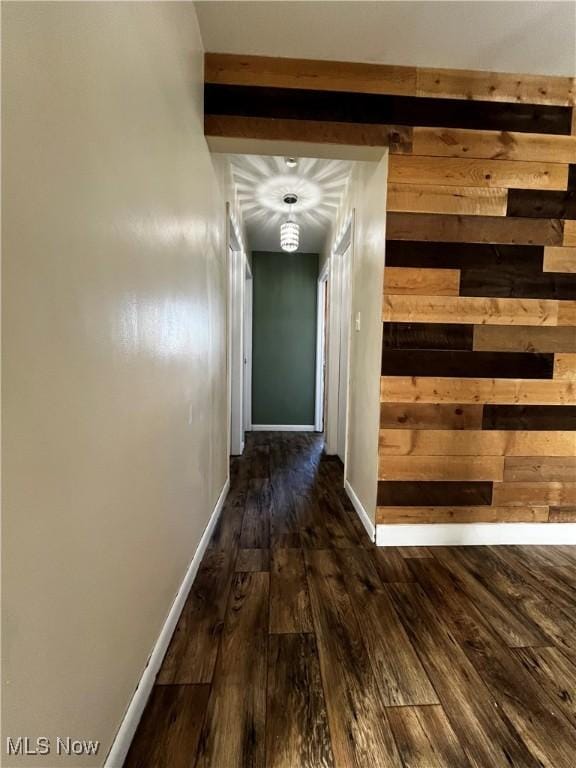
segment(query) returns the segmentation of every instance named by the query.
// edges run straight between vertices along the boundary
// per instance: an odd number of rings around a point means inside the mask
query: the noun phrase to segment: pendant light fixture
[[[283,202],[289,206],[289,218],[281,225],[280,232],[280,241],[281,247],[284,251],[291,252],[296,251],[299,245],[299,232],[300,228],[298,224],[292,220],[291,215],[292,207],[298,200],[297,195],[293,194],[286,194],[283,199]]]

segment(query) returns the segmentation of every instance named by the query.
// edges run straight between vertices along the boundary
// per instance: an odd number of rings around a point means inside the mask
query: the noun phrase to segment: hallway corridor
[[[482,547],[421,549],[373,547],[343,490],[341,463],[322,456],[321,438],[314,433],[248,433],[244,456],[232,460],[230,493],[185,607],[125,764],[126,768],[376,768],[394,766],[409,768],[502,768],[506,766],[571,768],[576,747],[576,621],[575,617],[576,557],[575,547]]]

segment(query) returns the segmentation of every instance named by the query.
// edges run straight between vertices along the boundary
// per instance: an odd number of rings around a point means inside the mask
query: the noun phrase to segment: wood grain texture
[[[412,480],[416,481],[447,480],[479,481],[488,480],[498,481],[503,479],[504,461],[503,457],[489,456],[463,456],[451,455],[431,456],[409,455],[398,456],[392,455],[380,455],[378,480],[398,480],[403,481]]]
[[[490,579],[488,573],[484,574],[480,572],[476,574],[468,567],[462,556],[462,548],[436,547],[434,551],[436,559],[440,561],[451,574],[456,584],[467,594],[469,598],[482,612],[496,632],[509,647],[520,647],[546,644],[547,637],[519,608],[515,602],[508,600],[502,602],[491,589]],[[476,577],[481,574],[481,578]]]
[[[272,553],[270,596],[270,610],[269,629],[270,633],[304,633],[312,631],[312,620],[304,562],[301,550],[297,549],[274,549]]]
[[[153,765],[159,768],[187,768],[194,763],[210,691],[209,685],[170,685],[154,687],[138,728],[137,734],[132,743],[124,764],[124,768],[148,768]]]
[[[376,524],[423,524],[446,523],[494,523],[517,522],[548,522],[548,507],[498,507],[492,506],[464,507],[394,507],[378,506],[376,512]]]
[[[391,155],[389,159],[389,183],[421,185],[446,185],[465,188],[478,187],[504,189],[566,190],[568,183],[568,165],[552,163],[444,157],[440,158],[415,155]]]
[[[247,765],[257,768],[265,768],[265,733],[267,654],[267,621],[269,573],[243,573],[235,575],[231,595],[231,605],[226,618],[221,644],[220,662],[215,673],[205,721],[202,731],[196,767],[218,766],[222,768],[242,768]]]
[[[449,157],[464,157],[526,161],[566,163],[576,162],[576,136],[553,136],[541,134],[516,133],[503,131],[491,131],[439,128],[415,127],[413,131],[413,144],[412,151],[414,155]]]
[[[549,509],[549,522],[576,522],[576,506],[558,507],[552,505]]]
[[[379,481],[377,495],[377,506],[406,506],[410,507],[437,506],[490,506],[492,502],[492,492],[493,484],[489,481],[436,481]]]
[[[485,687],[482,679],[447,627],[436,618],[433,608],[419,585],[398,584],[387,587],[402,621],[441,700],[449,721],[457,732],[464,750],[472,765],[478,768],[501,768],[505,764],[535,767],[537,763],[522,744],[514,739],[508,722]]]
[[[572,506],[576,504],[576,482],[504,482],[493,484],[493,504],[502,506],[513,505],[526,506],[526,504],[560,506]]]
[[[434,430],[443,429],[451,430],[474,429],[481,429],[482,425],[483,411],[483,405],[470,405],[454,404],[447,405],[382,403],[380,410],[380,429],[416,429],[421,430],[430,429]]]
[[[573,328],[563,327],[508,326],[508,327],[482,325],[475,325],[473,333],[473,349],[479,351],[520,351],[545,353],[560,352],[576,352],[576,334]]]
[[[542,245],[455,242],[437,242],[421,240],[394,240],[388,239],[386,247],[386,266],[400,267],[448,269],[458,269],[464,271],[472,269],[483,270],[487,272],[513,269],[516,274],[541,274],[544,250]]]
[[[539,430],[572,431],[576,430],[576,406],[509,405],[484,405],[483,410],[482,429],[518,430]]]
[[[291,634],[271,636],[269,642],[267,697],[266,768],[291,768],[296,765],[305,768],[333,768],[334,763],[315,639],[312,635]]]
[[[553,376],[555,356],[551,354],[510,352],[497,352],[406,349],[384,349],[382,353],[381,370],[382,375],[393,376],[409,375],[414,376],[476,378],[546,379],[561,378],[563,376]]]
[[[386,267],[384,271],[384,288],[387,293],[396,294],[425,295],[439,295],[458,296],[459,290],[460,274],[459,270],[439,269],[419,269]]]
[[[331,553],[320,550],[305,550],[305,556],[315,630],[318,642],[320,664],[328,711],[333,751],[336,765],[358,768],[373,764],[386,768],[390,766],[401,768],[401,761],[391,733],[376,679],[366,653],[361,630],[354,613],[351,601],[344,588],[340,571]],[[344,700],[349,701],[349,707],[344,708],[338,703]]]
[[[557,191],[515,188],[509,190],[507,201],[507,217],[526,217],[560,219],[576,219],[576,193],[572,191]]]
[[[268,549],[243,549],[239,550],[235,568],[236,572],[248,572],[269,571],[269,563],[270,555]]]
[[[391,456],[464,456],[551,457],[573,457],[576,453],[576,433],[568,431],[530,431],[470,429],[466,430],[404,429],[381,429],[379,436],[379,455],[384,461]]]
[[[538,75],[523,75],[499,73],[471,70],[459,70],[418,68],[416,91],[418,96],[433,96],[445,98],[542,104],[551,104],[567,106],[573,106],[575,92],[574,77],[554,77]]]
[[[446,350],[472,350],[474,329],[471,325],[451,323],[413,323],[383,322],[383,349],[423,349]]]
[[[253,85],[316,90],[382,94],[415,95],[416,87],[416,68],[347,62],[214,53],[205,53],[205,82],[232,85]]]
[[[269,547],[270,539],[270,517],[271,495],[269,479],[255,479],[250,481],[240,539],[241,547],[247,549],[265,549]],[[266,470],[257,469],[259,474]]]
[[[576,301],[560,301],[558,304],[558,309],[557,326],[570,326],[573,331],[576,326]]]
[[[415,213],[390,213],[387,218],[387,238],[391,240],[424,241],[438,242],[537,245],[576,245],[576,231],[574,235],[574,242],[568,242],[571,238],[570,234],[566,235],[563,222],[552,219],[532,219],[502,217],[447,215]]]
[[[391,725],[398,748],[405,765],[414,768],[469,768],[470,764],[441,706],[429,706],[427,707],[411,707],[391,708],[388,713]]]
[[[401,624],[383,587],[368,551],[357,549],[338,550],[337,556],[342,573],[347,573],[347,586],[363,637],[385,705],[390,706],[416,704],[426,705],[438,703],[438,698]]]
[[[387,210],[391,212],[409,212],[447,214],[464,214],[494,216],[506,216],[508,193],[506,188],[485,188],[470,186],[461,186],[437,185],[422,183],[400,183],[390,182],[388,186],[387,199]]]
[[[571,133],[571,109],[566,107],[533,105],[513,103],[501,104],[468,100],[441,100],[434,98],[416,98],[408,96],[352,92],[346,92],[346,98],[336,91],[249,85],[232,85],[217,83],[205,83],[204,92],[205,114],[325,121],[371,123],[410,126],[438,126],[439,121],[444,127],[566,135]]]
[[[576,379],[576,353],[558,353],[554,355],[554,379],[572,380]]]
[[[210,683],[214,672],[228,597],[231,588],[234,566],[234,555],[230,552],[209,550],[201,565],[178,622],[157,677],[157,682],[161,684],[173,684]]]
[[[457,297],[451,296],[441,297],[429,296],[416,298],[403,295],[386,295],[383,304],[383,321],[400,322],[445,323],[452,322],[481,325],[517,325],[554,326],[560,323],[559,317],[560,311],[559,303],[554,300],[524,299],[489,299],[477,297]],[[567,325],[569,308],[564,308],[566,326]],[[571,302],[561,302],[560,304],[571,304]]]
[[[570,482],[576,480],[576,433],[567,433],[572,439],[572,451],[564,456],[507,457],[505,462],[504,471],[504,482]],[[565,433],[558,431],[557,436],[564,437]]]
[[[576,273],[576,246],[568,247],[554,247],[550,246],[545,248],[544,257],[544,272],[552,272]]]
[[[411,127],[387,125],[372,123],[346,122],[234,115],[216,115],[206,114],[204,120],[204,132],[207,137],[219,137],[274,141],[292,141],[306,143],[382,147],[388,146],[391,152],[399,153],[411,151]]]
[[[535,380],[491,379],[462,379],[390,376],[381,378],[381,402],[414,403],[508,404],[561,405],[576,405],[576,387],[572,381],[552,380],[541,381]]]
[[[570,616],[558,609],[540,584],[538,577],[533,577],[528,570],[518,571],[502,554],[507,555],[511,549],[499,554],[497,548],[465,547],[459,556],[473,576],[489,587],[500,600],[515,602],[517,609],[531,621],[548,639],[547,645],[555,644],[570,657],[573,653],[574,620]],[[487,568],[490,572],[489,578]]]
[[[562,653],[553,647],[543,647],[539,648],[515,648],[515,653],[524,667],[535,679],[548,694],[554,703],[569,721],[576,727],[576,667],[568,661]]]
[[[570,767],[572,760],[572,730],[570,724],[550,703],[547,696],[526,670],[495,636],[479,611],[454,584],[449,572],[434,560],[414,561],[411,566],[417,575],[418,581],[433,607],[434,613],[455,637],[493,695],[497,705],[541,764],[553,768],[557,766]]]
[[[561,244],[565,246],[573,247],[576,246],[576,221],[566,221],[564,224],[563,240]]]

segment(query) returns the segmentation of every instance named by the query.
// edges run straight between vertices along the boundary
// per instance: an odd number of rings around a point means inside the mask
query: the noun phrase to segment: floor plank
[[[467,566],[466,561],[462,559],[463,548],[437,547],[435,551],[435,557],[443,564],[466,593],[475,605],[479,607],[494,629],[506,643],[509,647],[519,647],[548,644],[549,640],[543,632],[523,614],[517,609],[515,601],[503,600],[493,593]]]
[[[124,768],[189,768],[194,764],[210,689],[209,685],[173,685],[169,686],[157,686],[153,690],[124,764]]]
[[[269,566],[270,554],[268,549],[240,549],[237,557],[235,570],[238,572],[246,572],[269,571]]]
[[[228,552],[208,551],[202,563],[173,635],[157,678],[157,684],[177,684],[210,683],[214,672],[228,597],[232,582],[234,560]]]
[[[229,608],[223,633],[219,661],[214,678],[198,752],[197,768],[265,768],[265,726],[267,658],[267,618],[269,590],[269,573],[237,573],[234,578]]]
[[[512,653],[493,634],[480,613],[452,581],[450,575],[442,565],[432,560],[419,560],[413,564],[419,583],[426,594],[435,614],[448,628],[462,647],[496,700],[502,711],[535,757],[548,768],[572,768],[573,762],[574,731],[552,701]]]
[[[270,547],[270,510],[271,502],[270,485],[268,479],[254,479],[249,482],[245,509],[240,538],[240,547],[248,549],[265,549]]]
[[[421,587],[416,584],[395,584],[386,587],[393,600],[396,609],[417,651],[441,701],[447,716],[472,766],[476,768],[501,768],[508,765],[535,768],[538,764],[518,737],[510,724],[500,711],[497,703],[486,688],[481,678],[451,632],[439,623],[427,598]]]
[[[230,491],[185,606],[125,766],[156,768],[423,768],[564,768],[576,746],[575,708],[576,690],[576,547],[426,547],[376,548],[366,533],[343,487],[343,465],[337,458],[322,456],[322,436],[311,433],[247,433],[244,455],[232,458]]]
[[[441,706],[408,707],[389,708],[388,714],[396,742],[405,766],[412,768],[470,768],[470,764]]]
[[[498,556],[488,547],[463,547],[459,555],[481,583],[503,601],[511,603],[536,626],[548,640],[544,645],[549,645],[551,641],[568,654],[574,654],[574,644],[576,636],[576,622],[557,608],[555,604],[545,597],[527,581],[524,575],[515,569],[502,557]]]
[[[269,640],[267,723],[266,734],[266,768],[333,768],[334,763],[315,639],[312,635],[288,634],[271,636]]]
[[[337,557],[341,571],[345,576],[345,582],[363,637],[385,705],[392,706],[438,704],[438,698],[406,633],[380,581],[367,551],[360,548],[337,551]]]
[[[576,729],[576,669],[558,649],[551,647],[515,649],[516,654],[524,666],[533,676]]]
[[[325,690],[335,764],[339,768],[365,768],[370,765],[378,768],[401,767],[401,761],[391,733],[385,710],[362,638],[362,633],[343,585],[341,575],[331,552],[324,550],[306,550],[305,554],[313,617],[318,645],[321,671]]]
[[[270,595],[270,606],[269,629],[270,633],[304,633],[313,632],[311,612],[304,560],[302,551],[297,549],[275,549],[272,553]]]

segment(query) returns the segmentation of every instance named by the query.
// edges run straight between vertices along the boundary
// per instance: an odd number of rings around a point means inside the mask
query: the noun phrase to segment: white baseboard
[[[374,524],[370,518],[347,479],[345,481],[344,486],[347,493],[352,502],[353,505],[371,540],[374,542],[376,533]]]
[[[316,431],[314,424],[308,425],[281,425],[253,424],[251,428],[252,431],[295,431],[312,432]]]
[[[122,768],[131,743],[153,687],[159,670],[181,613],[195,578],[221,511],[229,489],[230,482],[228,477],[223,488],[180,587],[153,649],[104,764],[105,768]]]
[[[469,523],[465,524],[447,523],[432,523],[430,524],[377,524],[376,529],[376,545],[381,547],[392,546],[455,546],[478,545],[576,545],[576,523]]]

